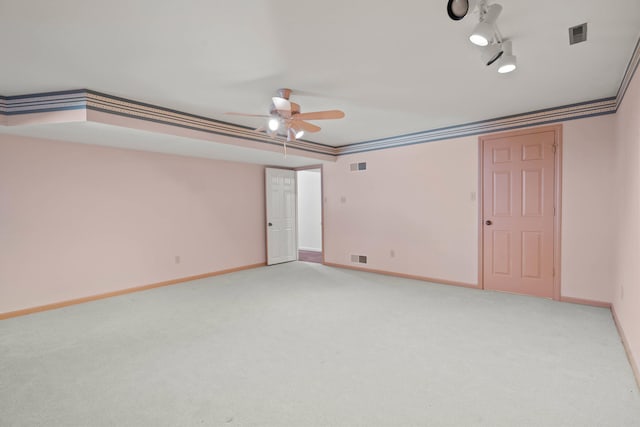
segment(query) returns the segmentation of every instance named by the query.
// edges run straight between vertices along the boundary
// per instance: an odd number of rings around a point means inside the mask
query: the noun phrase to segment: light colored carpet
[[[640,426],[640,396],[609,310],[512,295],[472,290],[326,267],[309,263],[288,263],[122,296],[0,322],[0,426],[543,426]]]

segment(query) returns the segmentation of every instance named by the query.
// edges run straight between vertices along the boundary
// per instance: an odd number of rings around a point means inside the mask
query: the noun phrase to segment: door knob
[[[272,224],[271,221],[270,223],[269,221],[268,226],[270,226],[271,228]]]
[[[486,219],[485,224],[489,226],[490,225],[492,225],[492,221],[491,220],[487,220]]]

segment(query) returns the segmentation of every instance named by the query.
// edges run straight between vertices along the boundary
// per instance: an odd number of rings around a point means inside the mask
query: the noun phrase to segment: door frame
[[[295,168],[294,169],[296,172],[306,170],[319,169],[321,177],[320,195],[321,209],[321,233],[322,255],[322,264],[325,265],[325,230],[324,225],[325,221],[324,212],[324,177],[323,164],[316,165],[306,166]],[[296,196],[298,193],[298,181],[296,178]],[[297,216],[296,214],[296,232],[298,231]],[[296,247],[298,242],[297,243],[298,236],[296,236]]]
[[[478,138],[478,162],[479,166],[478,195],[478,287],[485,290],[484,279],[484,229],[483,225],[484,221],[483,217],[484,207],[484,141],[498,137],[506,137],[524,135],[543,132],[553,131],[555,134],[556,150],[554,164],[555,173],[554,192],[554,199],[555,209],[553,239],[554,254],[553,259],[554,268],[553,285],[553,300],[561,300],[561,255],[562,179],[562,140],[563,128],[561,124],[533,127],[512,131],[501,132],[483,135]]]

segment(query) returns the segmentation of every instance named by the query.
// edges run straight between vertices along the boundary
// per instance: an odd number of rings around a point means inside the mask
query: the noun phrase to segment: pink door
[[[481,138],[483,161],[483,216],[482,220],[483,280],[485,289],[503,291],[549,298],[554,298],[554,207],[556,130],[547,128],[529,133],[517,132]]]

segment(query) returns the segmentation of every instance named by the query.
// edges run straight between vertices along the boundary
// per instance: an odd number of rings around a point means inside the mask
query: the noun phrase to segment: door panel
[[[296,194],[295,171],[279,169],[267,168],[265,174],[267,218],[267,264],[270,265],[290,261],[297,260],[296,229]]]
[[[511,199],[512,195],[512,176],[511,171],[495,171],[493,174],[493,194],[495,195],[493,199],[493,209],[492,216],[503,216],[510,217],[512,210],[512,203]]]
[[[556,134],[555,129],[522,134],[488,137],[482,138],[483,186],[482,258],[483,266],[483,281],[485,289],[497,290],[552,298],[554,294],[553,280],[554,246],[555,154]]]
[[[511,232],[504,230],[492,230],[492,234],[493,238],[491,251],[492,263],[492,271],[493,275],[507,276],[511,278],[511,267],[512,263],[511,256],[512,253],[511,248]]]

